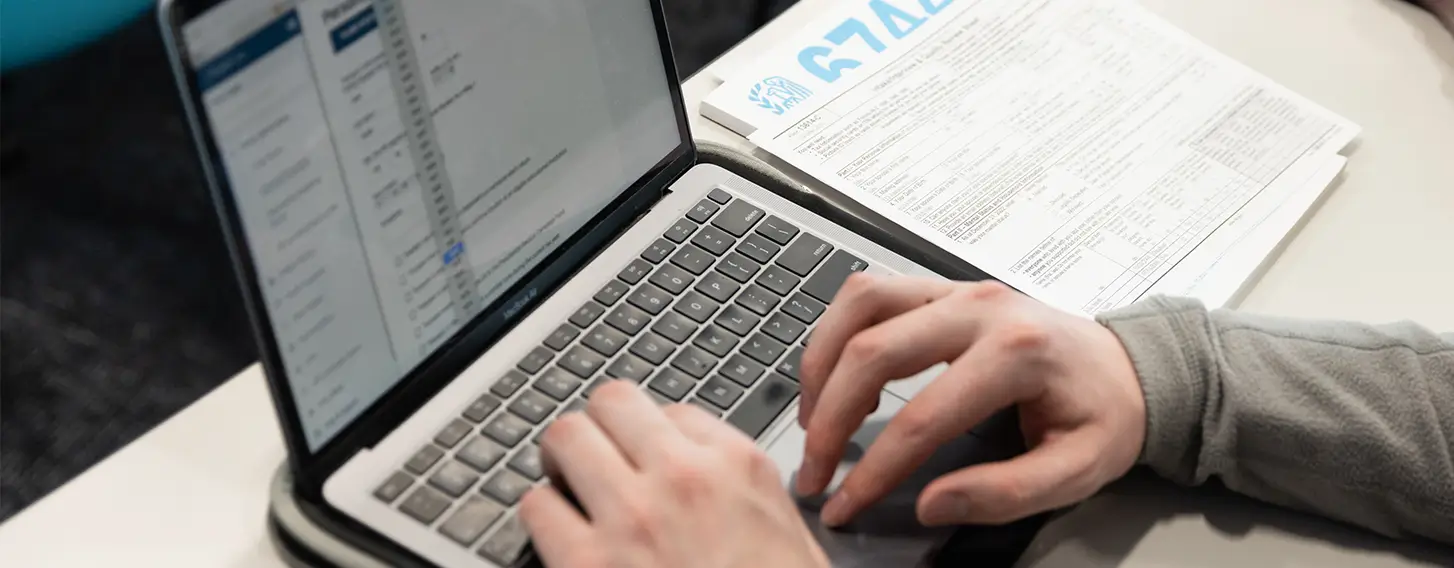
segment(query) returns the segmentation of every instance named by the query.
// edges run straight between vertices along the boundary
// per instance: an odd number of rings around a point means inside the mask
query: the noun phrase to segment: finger
[[[911,309],[925,305],[954,291],[956,284],[949,281],[924,278],[874,276],[864,273],[855,273],[848,278],[813,331],[812,341],[803,356],[801,371],[802,402],[800,406],[800,424],[806,424],[806,417],[810,416],[822,385],[836,365],[841,351],[849,339],[861,330]]]
[[[521,501],[520,517],[531,537],[532,545],[545,565],[556,567],[571,568],[570,563],[578,551],[596,548],[592,544],[593,529],[587,520],[553,487],[542,486],[531,490]]]
[[[1089,429],[1083,429],[1047,441],[1029,452],[1007,461],[973,466],[944,476],[934,481],[921,494],[917,506],[918,518],[926,525],[973,524],[1003,524],[1035,514],[1073,504],[1091,496],[1107,480],[1097,470],[1097,457],[1106,444],[1104,437]]]
[[[737,430],[692,404],[674,404],[664,408],[665,414],[686,437],[696,443],[709,446],[719,446],[737,444],[753,444],[752,440]]]
[[[952,293],[928,305],[907,312],[860,332],[847,342],[831,375],[823,386],[815,409],[808,415],[804,461],[799,470],[797,493],[804,495],[817,494],[829,483],[847,441],[877,405],[882,388],[888,381],[912,375],[964,353],[973,341],[979,320],[971,315],[974,306]]]
[[[823,521],[831,526],[846,523],[864,507],[880,499],[917,469],[940,446],[954,437],[962,434],[995,412],[1029,396],[1028,380],[1019,380],[1018,358],[983,342],[972,347],[894,416],[823,509]]]
[[[628,381],[614,381],[594,391],[588,403],[586,413],[619,448],[630,462],[639,466],[644,464],[686,441],[682,434],[667,418],[658,405],[632,383]]]
[[[621,451],[591,418],[582,413],[568,413],[558,418],[547,430],[542,440],[542,450],[545,455],[544,460],[560,473],[558,477],[579,501],[589,514],[594,516],[617,505],[634,492],[637,481],[634,468]]]

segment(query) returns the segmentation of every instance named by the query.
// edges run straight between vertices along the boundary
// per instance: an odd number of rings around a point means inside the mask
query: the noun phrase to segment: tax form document
[[[830,47],[762,61],[752,68],[797,96],[753,119],[752,141],[800,170],[1024,292],[1064,309],[1091,314],[1135,301],[1149,291],[1194,292],[1211,289],[1221,299],[1230,285],[1208,269],[1239,257],[1240,279],[1248,276],[1245,250],[1267,250],[1285,235],[1258,231],[1258,219],[1275,219],[1288,228],[1312,205],[1305,188],[1319,178],[1325,186],[1343,162],[1337,154],[1357,136],[1358,127],[1204,46],[1132,2],[1119,0],[872,0],[867,9],[879,18],[858,18],[822,46],[854,42],[861,36],[874,55],[839,61]],[[1291,218],[1285,204],[1306,203]]]

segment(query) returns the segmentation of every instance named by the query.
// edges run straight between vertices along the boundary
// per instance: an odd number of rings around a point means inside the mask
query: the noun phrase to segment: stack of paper
[[[1088,314],[1127,304],[1149,293],[1192,295],[1216,307],[1227,304],[1318,200],[1346,162],[1339,154],[1357,135],[1358,127],[1204,46],[1128,0],[849,0],[749,66],[750,74],[729,79],[705,100],[702,112],[827,185],[1027,293],[1058,306]]]

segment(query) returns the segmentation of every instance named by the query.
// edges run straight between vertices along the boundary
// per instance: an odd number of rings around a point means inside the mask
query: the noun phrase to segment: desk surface
[[[1454,100],[1454,41],[1433,19],[1396,0],[1144,0],[1147,5],[1213,46],[1361,124],[1366,131],[1342,181],[1245,298],[1243,309],[1294,316],[1382,321],[1409,318],[1438,329],[1454,329],[1454,263],[1436,259],[1454,234]],[[263,526],[269,477],[285,455],[260,371],[256,365],[0,527],[0,563],[9,566],[283,566],[271,551]],[[1025,567],[1095,566],[1360,566],[1454,565],[1454,559],[1235,499],[1176,491],[1156,482],[1131,480],[1094,499],[1047,527],[1022,563]],[[800,0],[798,5],[684,84],[697,137],[751,150],[744,140],[694,115],[698,101],[731,71],[833,0]]]

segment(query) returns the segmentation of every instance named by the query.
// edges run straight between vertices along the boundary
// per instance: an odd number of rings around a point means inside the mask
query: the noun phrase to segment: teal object
[[[104,35],[137,17],[153,5],[153,0],[0,0],[0,73],[68,52]]]

